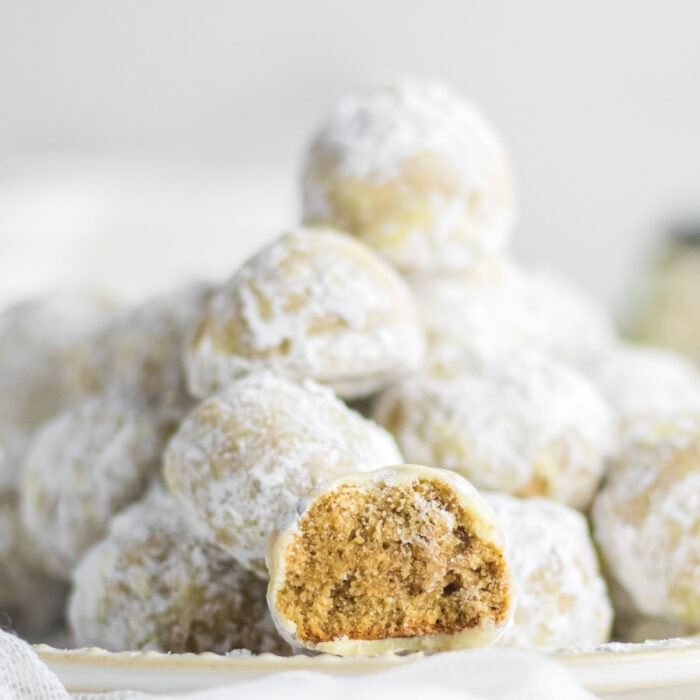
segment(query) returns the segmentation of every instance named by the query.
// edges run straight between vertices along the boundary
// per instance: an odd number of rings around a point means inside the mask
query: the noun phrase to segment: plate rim
[[[184,674],[191,674],[192,687],[202,689],[216,685],[217,677],[222,680],[257,676],[295,670],[319,671],[336,675],[359,675],[393,668],[416,661],[427,656],[422,652],[405,655],[389,654],[372,657],[340,657],[327,654],[312,656],[300,654],[283,658],[273,654],[249,655],[224,655],[212,653],[192,654],[169,654],[153,651],[132,651],[112,652],[99,648],[61,649],[42,644],[33,647],[37,654],[62,681],[70,692],[88,692],[141,689],[129,685],[129,679],[140,675],[142,684],[145,676],[176,671],[179,678]],[[620,692],[697,684],[700,691],[700,641],[679,639],[637,644],[610,644],[591,650],[565,650],[540,653],[563,664],[585,688],[594,693]],[[116,678],[109,673],[119,672],[120,682],[107,681],[105,688],[76,687],[75,676],[82,671],[99,680],[101,671],[104,678]]]

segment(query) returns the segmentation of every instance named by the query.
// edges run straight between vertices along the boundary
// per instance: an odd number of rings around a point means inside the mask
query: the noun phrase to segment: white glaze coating
[[[103,303],[90,297],[64,292],[21,303],[0,313],[0,444],[11,450],[13,442],[20,439],[85,393],[85,383],[88,370],[88,350],[95,336],[109,314]]]
[[[267,369],[296,380],[311,378],[330,386],[345,397],[361,396],[376,390],[394,378],[419,367],[423,359],[424,339],[413,300],[406,285],[393,270],[359,242],[333,231],[299,229],[282,237],[251,259],[214,296],[185,357],[191,393],[203,398],[224,387],[237,377],[252,370]]]
[[[165,458],[165,476],[169,487],[192,522],[205,529],[209,537],[242,563],[263,577],[267,576],[264,563],[265,545],[278,516],[319,483],[335,476],[352,471],[367,471],[403,460],[392,438],[382,429],[349,409],[328,390],[309,380],[301,384],[267,373],[258,373],[237,380],[223,392],[205,401],[186,418],[168,446]]]
[[[375,87],[340,99],[318,131],[309,148],[303,174],[304,220],[311,223],[336,226],[359,236],[404,272],[435,272],[467,268],[485,254],[499,254],[506,246],[515,217],[514,188],[509,158],[499,136],[475,108],[446,87],[438,83],[404,80],[392,85]]]
[[[97,645],[109,650],[212,651],[224,653],[236,648],[247,648],[257,653],[283,651],[285,645],[276,633],[265,604],[265,584],[215,547],[196,537],[184,521],[177,503],[160,488],[153,488],[144,499],[116,516],[110,526],[108,536],[89,551],[76,570],[74,577],[74,589],[69,606],[69,619],[76,644],[83,646]]]
[[[622,431],[636,420],[669,417],[691,411],[700,412],[700,373],[688,360],[673,352],[652,347],[621,344],[592,366],[588,374],[612,407]]]
[[[603,473],[604,459],[612,444],[613,426],[609,409],[587,380],[573,370],[540,355],[524,352],[445,379],[421,375],[396,385],[379,397],[375,410],[377,420],[393,432],[406,459],[454,470],[473,481],[478,487],[520,495],[543,495],[584,509],[592,497]]]
[[[468,273],[452,277],[412,279],[411,284],[427,332],[428,346],[428,365],[435,374],[447,375],[478,363],[518,352],[524,348],[536,350],[572,365],[584,365],[609,352],[614,340],[612,324],[606,313],[571,284],[549,273],[524,270],[505,260],[491,260],[483,262]]]
[[[513,571],[517,595],[517,604],[513,624],[499,640],[498,645],[525,648],[552,649],[595,647],[608,641],[612,619],[612,609],[590,537],[586,520],[580,513],[562,504],[538,498],[518,499],[504,494],[481,493],[491,508],[505,536],[507,555]]]
[[[157,475],[164,440],[158,421],[150,411],[131,397],[117,390],[79,403],[47,423],[31,437],[22,461],[21,486],[21,512],[23,525],[41,557],[46,570],[60,577],[68,578],[83,553],[106,532],[109,521],[114,514],[141,496],[149,482]]]
[[[504,624],[497,626],[486,620],[482,626],[463,630],[454,634],[438,634],[413,637],[400,637],[372,640],[342,638],[315,644],[297,638],[295,623],[281,615],[276,604],[276,598],[285,581],[286,555],[289,546],[300,533],[300,523],[315,500],[345,485],[353,485],[361,488],[382,490],[414,484],[420,479],[447,485],[461,505],[472,517],[471,529],[474,535],[485,543],[492,544],[501,552],[505,546],[502,532],[489,507],[473,486],[463,478],[448,471],[414,465],[400,464],[369,472],[343,475],[319,486],[301,500],[281,518],[269,541],[266,559],[270,577],[267,596],[274,623],[282,636],[294,647],[344,656],[351,655],[376,655],[397,651],[446,650],[490,645],[500,636],[510,623],[515,605],[514,597],[510,597],[510,606]],[[511,573],[508,566],[503,575],[510,580]],[[445,518],[454,518],[452,513],[444,512]]]
[[[700,623],[700,414],[638,422],[628,432],[621,448],[612,465],[607,481],[595,501],[592,513],[595,534],[608,568],[627,593],[638,610],[645,614],[693,624]]]

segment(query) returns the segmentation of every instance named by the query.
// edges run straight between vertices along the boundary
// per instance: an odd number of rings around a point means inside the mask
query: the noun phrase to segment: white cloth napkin
[[[427,657],[408,665],[357,677],[343,678],[307,671],[290,671],[235,685],[169,697],[179,700],[317,700],[368,700],[373,697],[382,700],[424,700],[432,698],[444,700],[592,700],[594,696],[582,689],[563,666],[541,655],[519,651],[493,648],[448,653]],[[70,696],[56,677],[26,643],[0,630],[0,700],[70,700]],[[148,698],[167,700],[166,696],[155,696],[129,691],[115,693],[82,695],[75,696],[76,700],[144,700]]]

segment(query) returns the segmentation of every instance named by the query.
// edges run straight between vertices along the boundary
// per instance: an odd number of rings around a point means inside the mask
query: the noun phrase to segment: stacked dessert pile
[[[592,646],[608,641],[613,613],[586,518],[590,514],[625,634],[651,629],[691,631],[700,621],[700,379],[687,363],[672,354],[622,343],[604,311],[564,280],[525,268],[510,257],[507,246],[516,220],[513,178],[507,152],[496,133],[470,105],[439,85],[406,82],[349,96],[334,109],[311,143],[303,176],[304,225],[284,234],[220,284],[196,284],[133,308],[113,308],[92,299],[65,294],[16,306],[0,315],[0,605],[20,632],[40,639],[65,612],[74,643],[121,650],[290,652],[290,647],[342,654],[463,647],[493,643],[543,649]]]

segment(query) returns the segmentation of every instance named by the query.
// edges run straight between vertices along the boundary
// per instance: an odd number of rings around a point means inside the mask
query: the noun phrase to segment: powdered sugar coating
[[[423,360],[424,341],[414,304],[406,285],[392,269],[361,244],[334,231],[301,229],[284,236],[246,263],[213,298],[188,349],[186,364],[190,390],[194,395],[205,397],[224,387],[235,378],[251,370],[268,369],[296,380],[310,378],[329,385],[345,397],[360,396],[374,391],[395,377],[417,368]]]
[[[412,378],[390,389],[378,399],[375,415],[378,421],[393,433],[407,460],[451,469],[468,478],[478,487],[524,496],[543,495],[583,509],[590,501],[603,473],[604,459],[612,443],[612,419],[609,409],[587,380],[571,369],[536,354],[524,352],[502,361],[482,364],[478,369],[462,372],[446,379],[423,375]]]
[[[21,303],[0,313],[0,444],[9,450],[15,442],[85,393],[88,369],[88,350],[96,334],[108,315],[108,310],[101,301],[77,294],[63,292]]]
[[[166,425],[176,424],[193,405],[187,391],[182,358],[187,340],[192,333],[211,294],[211,288],[204,284],[194,284],[157,297],[133,308],[124,309],[113,318],[96,340],[92,354],[95,388],[101,392],[117,386],[139,395]]]
[[[681,356],[669,351],[651,347],[628,345],[620,345],[590,368],[589,375],[613,409],[622,430],[637,420],[668,417],[690,411],[700,412],[700,374],[690,362]]]
[[[432,372],[444,376],[489,359],[509,356],[524,349],[533,349],[575,366],[584,365],[609,352],[614,340],[612,324],[606,313],[569,283],[548,273],[527,271],[505,260],[488,260],[481,263],[468,273],[450,277],[412,279],[411,286],[426,328],[428,344],[428,364]]]
[[[335,106],[311,143],[304,168],[303,181],[304,222],[337,227],[363,239],[403,272],[430,272],[464,269],[485,254],[499,254],[506,246],[515,217],[514,187],[510,160],[498,135],[474,107],[440,83],[404,80],[392,85],[378,87],[345,97]]]
[[[266,542],[278,517],[322,481],[347,472],[366,471],[403,461],[393,439],[383,430],[347,408],[330,391],[309,380],[301,384],[266,373],[259,373],[237,380],[224,391],[201,404],[185,420],[169,444],[165,458],[165,477],[170,489],[191,521],[203,528],[209,538],[258,575],[266,577],[264,559]]]
[[[647,615],[696,624],[700,621],[700,414],[638,422],[627,434],[625,441],[613,463],[607,481],[595,501],[592,513],[595,535],[611,573],[627,593],[638,610]]]
[[[197,538],[182,519],[179,506],[161,488],[154,488],[141,502],[130,507],[115,518],[110,526],[108,536],[89,551],[74,574],[74,589],[69,606],[69,620],[76,643],[82,646],[98,646],[110,650],[156,650],[164,652],[227,652],[238,647],[258,652],[284,652],[286,646],[276,633],[265,604],[265,584],[215,547]]]
[[[537,498],[521,500],[504,494],[483,493],[484,500],[492,509],[505,536],[507,555],[512,567],[516,586],[517,604],[513,625],[499,640],[499,645],[526,648],[551,649],[593,647],[608,641],[612,619],[612,609],[589,534],[586,520],[580,513],[559,503]]]
[[[83,553],[106,532],[109,521],[114,514],[141,496],[149,482],[157,475],[164,441],[158,421],[150,411],[131,397],[118,391],[82,401],[44,425],[31,439],[22,462],[21,487],[21,512],[23,525],[41,557],[46,570],[60,577],[68,578]]]

